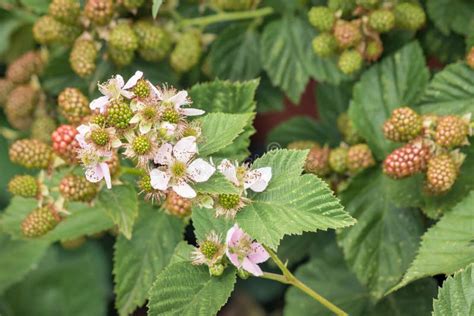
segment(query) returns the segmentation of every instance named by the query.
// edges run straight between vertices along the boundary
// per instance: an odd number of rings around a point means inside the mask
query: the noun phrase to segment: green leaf
[[[152,15],[154,19],[156,19],[159,9],[161,6],[163,2],[163,0],[153,0],[152,9]]]
[[[238,194],[238,188],[229,181],[219,172],[215,172],[208,181],[194,184],[193,187],[196,191],[200,193],[217,194],[227,193],[228,194]]]
[[[233,114],[223,113],[210,113],[199,119],[202,131],[202,136],[205,140],[205,142],[199,146],[199,153],[203,156],[208,156],[219,151],[232,143],[237,137],[237,136],[243,132],[245,127],[251,122],[254,116],[252,113]]]
[[[260,46],[260,35],[255,29],[245,24],[236,24],[225,28],[212,45],[209,55],[209,60],[212,71],[218,78],[233,80],[247,80],[257,77],[261,70],[261,64],[259,56]]]
[[[6,292],[5,299],[8,307],[9,315],[31,315],[40,316],[63,315],[86,316],[107,314],[108,291],[107,262],[104,252],[100,247],[92,243],[87,243],[77,250],[65,252],[56,247],[52,247],[36,269],[30,272],[23,282],[15,285]]]
[[[373,66],[362,75],[361,79],[354,87],[353,101],[350,106],[349,114],[354,123],[357,130],[365,139],[378,159],[382,159],[394,149],[394,144],[384,138],[382,131],[382,126],[384,122],[390,115],[393,109],[403,106],[413,106],[419,98],[427,83],[429,74],[421,48],[417,42],[413,42]]]
[[[348,264],[355,273],[360,281],[369,288],[371,296],[376,300],[381,298],[387,290],[397,284],[415,256],[419,243],[419,239],[423,232],[422,218],[417,210],[413,208],[404,208],[395,206],[389,199],[393,181],[384,176],[380,170],[372,169],[356,177],[350,185],[342,194],[342,202],[353,217],[357,219],[357,223],[354,227],[340,231],[338,238]]]
[[[450,31],[452,31],[466,35],[468,35],[474,28],[474,3],[468,0],[427,0],[427,10],[431,20],[445,35],[449,35]]]
[[[114,222],[118,227],[120,231],[127,239],[131,239],[133,226],[138,214],[138,202],[137,193],[134,186],[130,185],[118,185],[120,186],[115,186],[111,189],[104,189],[100,192],[99,197],[100,202]]]
[[[2,234],[0,236],[0,253],[3,253],[0,257],[0,294],[11,285],[20,281],[25,277],[28,272],[34,268],[43,256],[49,245],[49,243],[42,241],[34,241],[12,240],[8,235]]]
[[[474,213],[472,207],[474,204],[474,192],[471,192],[468,196],[442,218],[422,236],[421,244],[416,257],[401,281],[395,288],[399,288],[414,280],[429,276],[440,274],[451,274],[464,267],[468,264],[474,261],[474,249],[473,244],[474,236],[474,232],[472,224],[474,221]]]
[[[438,294],[438,298],[433,301],[433,306],[434,310],[432,315],[435,316],[474,315],[474,273],[473,264],[471,264],[464,269],[458,272],[444,281],[443,285]]]
[[[189,245],[186,241],[180,241],[176,247],[170,260],[169,265],[171,265],[180,262],[184,262],[191,263],[191,253],[194,249],[193,245]]]
[[[448,66],[434,76],[433,80],[429,83],[423,96],[418,105],[420,111],[425,114],[432,114],[445,115],[450,114],[463,115],[469,113],[474,113],[474,70],[464,63],[455,63]]]
[[[91,235],[108,229],[112,227],[113,223],[107,215],[105,209],[99,205],[92,207],[83,203],[72,203],[67,206],[70,214],[63,218],[61,222],[51,231],[39,239],[51,242],[62,240],[71,240],[86,235]],[[26,216],[37,207],[37,201],[33,199],[27,199],[16,197],[11,200],[10,205],[2,215],[0,222],[1,229],[9,234],[15,239],[22,239],[24,237],[21,231],[21,223]]]
[[[274,249],[278,247],[279,242],[284,235],[301,234],[307,231],[326,230],[330,228],[340,228],[352,225],[356,222],[345,211],[326,183],[315,176],[309,174],[300,176],[304,163],[307,151],[274,150],[268,153],[254,162],[252,168],[271,167],[273,176],[266,190],[261,193],[250,193],[248,197],[253,201],[238,213],[236,219],[240,226],[254,238]]]
[[[150,292],[150,297],[148,305],[148,316],[162,315],[201,316],[215,315],[227,301],[234,287],[236,278],[234,269],[227,269],[221,277],[213,277],[209,275],[208,267],[202,266],[194,266],[187,262],[180,262],[169,266],[159,274]]]
[[[304,116],[297,116],[287,120],[271,130],[267,138],[267,143],[272,144],[276,144],[283,148],[293,141],[308,140],[319,142],[321,144],[326,144],[337,145],[337,140],[335,143],[331,136],[331,132],[326,129],[323,125],[308,117]]]
[[[150,204],[141,204],[140,210],[140,214],[134,227],[134,233],[132,239],[129,240],[120,235],[115,245],[114,260],[114,276],[116,300],[116,305],[120,315],[129,315],[138,307],[144,304],[147,298],[148,292],[153,283],[155,276],[163,270],[169,262],[177,245],[182,239],[184,228],[184,223],[178,218],[169,216],[157,208],[153,208]]]
[[[285,108],[284,100],[284,96],[281,90],[274,86],[272,84],[269,79],[265,75],[261,80],[256,96],[257,100],[257,113],[272,112],[281,111]]]
[[[234,222],[230,220],[223,218],[216,218],[214,209],[200,208],[194,208],[192,214],[192,219],[194,230],[195,235],[198,241],[201,241],[205,239],[207,234],[213,231],[217,233],[221,238],[225,238],[227,231],[233,226]]]
[[[48,12],[48,8],[49,6],[50,0],[20,0],[23,6],[37,13],[43,14]]]

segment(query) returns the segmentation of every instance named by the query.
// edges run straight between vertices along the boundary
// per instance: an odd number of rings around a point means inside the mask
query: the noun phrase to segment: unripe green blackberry
[[[395,25],[395,17],[394,13],[390,10],[386,9],[379,9],[372,12],[369,17],[369,26],[374,30],[377,32],[382,33],[387,32],[393,29]]]
[[[420,138],[418,138],[395,150],[386,157],[383,164],[383,172],[388,176],[395,179],[400,179],[405,178],[426,170],[426,166],[431,154],[429,146]]]
[[[134,58],[134,51],[132,50],[127,50],[117,49],[110,46],[108,48],[109,57],[115,65],[119,67],[123,67],[128,65],[131,64]]]
[[[109,105],[107,109],[107,123],[111,126],[113,126],[120,129],[124,129],[128,127],[130,121],[133,116],[133,113],[128,103],[123,100],[113,100]]]
[[[5,112],[7,119],[11,126],[17,129],[22,130],[26,130],[30,128],[33,121],[33,113],[38,101],[38,91],[29,85],[20,85],[13,89],[10,93],[6,102],[5,107]]]
[[[28,175],[16,175],[8,184],[8,190],[12,195],[24,197],[28,198],[31,197],[37,197],[39,193],[39,185],[37,179],[32,176]]]
[[[26,217],[21,224],[21,229],[24,236],[29,238],[33,238],[40,237],[44,235],[53,229],[54,229],[61,219],[58,213],[54,209],[54,205],[48,205],[41,207],[37,208],[30,213]]]
[[[224,265],[220,264],[216,264],[214,265],[209,267],[209,272],[211,276],[218,277],[222,275],[225,269]]]
[[[331,169],[337,173],[343,174],[342,173],[346,172],[347,168],[347,163],[348,149],[344,147],[337,147],[339,148],[332,149],[329,155],[329,165]]]
[[[350,147],[347,153],[347,168],[349,172],[353,174],[357,173],[374,165],[376,165],[370,149],[367,144],[358,144]]]
[[[110,139],[108,132],[104,129],[102,128],[98,128],[100,129],[94,129],[91,133],[90,135],[92,142],[99,146],[104,146],[108,144]]]
[[[141,136],[138,136],[133,140],[132,147],[135,153],[139,155],[144,155],[150,152],[151,147],[152,149],[152,145],[151,141],[148,136],[144,135],[139,135]]]
[[[338,45],[336,40],[332,34],[328,33],[321,33],[314,38],[312,42],[313,51],[318,55],[321,57],[328,57],[332,55],[337,51]]]
[[[328,147],[320,148],[315,147],[310,150],[306,160],[304,168],[306,172],[314,174],[321,177],[325,176],[330,173],[329,162],[329,156],[330,150]]]
[[[300,141],[295,141],[288,144],[287,147],[289,149],[303,150],[308,149],[313,149],[311,148],[316,147],[320,148],[320,146],[317,142],[308,140],[304,140]]]
[[[395,16],[395,22],[397,26],[403,29],[412,30],[410,31],[415,31],[421,28],[426,22],[426,15],[422,7],[416,4],[412,3],[405,2],[396,5],[394,10]]]
[[[170,214],[176,216],[180,218],[185,218],[190,216],[192,211],[192,201],[189,199],[183,198],[173,191],[170,191],[167,195],[166,200],[164,204],[165,211]]]
[[[449,115],[439,118],[438,120],[434,137],[437,144],[447,148],[456,147],[468,144],[469,128],[469,120],[458,116],[453,115]]]
[[[144,79],[139,79],[133,89],[133,92],[137,97],[142,98],[146,98],[150,95],[151,89],[149,83]]]
[[[55,120],[51,117],[47,115],[41,115],[36,117],[33,121],[31,128],[31,138],[39,140],[45,143],[51,143],[51,134],[56,130],[56,124]]]
[[[215,256],[220,249],[219,245],[214,242],[211,240],[206,240],[199,245],[199,250],[204,256],[206,258],[210,260]]]
[[[345,142],[351,145],[353,145],[359,143],[363,141],[363,139],[359,134],[355,128],[353,123],[346,112],[342,113],[341,113],[337,119],[337,125],[338,129],[341,133],[343,136]]]
[[[72,201],[89,202],[94,199],[97,194],[98,190],[98,184],[90,182],[83,176],[71,175],[66,175],[61,181],[59,185],[59,190],[61,195],[67,200]]]
[[[170,62],[173,69],[179,73],[183,73],[188,71],[192,69],[199,61],[202,54],[201,35],[200,33],[194,30],[191,30],[181,35],[176,45],[171,54],[170,58]]]
[[[360,26],[359,23],[352,21],[351,22],[340,20],[336,22],[334,29],[334,36],[339,46],[344,49],[356,46],[360,42],[362,38],[362,34],[360,30]]]
[[[384,123],[383,130],[384,136],[388,139],[397,142],[404,142],[409,141],[417,137],[422,133],[423,125],[423,118],[409,107],[401,107],[403,108],[398,108],[393,111],[390,118]]]
[[[383,52],[383,45],[381,41],[379,40],[369,40],[367,43],[366,50],[365,48],[364,58],[369,61],[375,61],[379,59]]]
[[[95,72],[96,66],[96,62],[98,54],[98,49],[95,42],[90,39],[80,38],[75,41],[69,57],[69,61],[72,69],[77,75],[83,78],[89,76]]]
[[[140,20],[134,24],[134,30],[137,35],[138,39],[139,46],[138,53],[144,60],[152,62],[162,60],[169,52],[171,50],[172,42],[171,36],[169,34],[165,29],[157,25],[150,21],[144,20]]]
[[[78,162],[77,157],[77,151],[80,147],[75,137],[79,133],[74,126],[68,125],[61,125],[53,132],[51,136],[53,149],[56,154],[70,164],[74,164]]]
[[[161,118],[163,121],[175,124],[179,122],[180,115],[176,110],[172,108],[167,108],[163,113]]]
[[[77,24],[80,13],[80,2],[77,0],[53,0],[50,4],[48,10],[48,14],[57,20],[63,23],[68,24]]]
[[[344,73],[349,75],[357,72],[362,68],[363,64],[363,60],[362,56],[357,50],[351,49],[343,52],[340,56],[338,62],[338,66],[340,70]]]
[[[44,143],[34,139],[23,139],[15,142],[10,146],[9,151],[9,157],[12,162],[27,168],[34,168],[45,169],[49,167],[53,157],[53,155],[51,147]]]
[[[321,32],[329,32],[333,30],[334,24],[336,20],[333,10],[329,9],[328,7],[320,6],[315,6],[310,9],[308,16],[309,21],[315,28]]]
[[[136,50],[138,47],[138,39],[136,35],[131,26],[127,23],[122,23],[117,25],[111,30],[108,41],[109,45],[116,49],[132,51]]]
[[[474,68],[474,47],[471,47],[471,48],[466,56],[466,62],[473,70]]]
[[[58,95],[58,106],[62,115],[72,124],[78,124],[82,121],[84,117],[90,115],[91,111],[89,107],[89,100],[79,89],[75,88],[66,88]]]
[[[71,44],[75,39],[80,34],[81,30],[79,27],[62,23],[47,15],[43,16],[36,21],[33,27],[33,34],[36,41],[41,44],[50,44],[57,43],[67,45]]]
[[[144,5],[145,1],[146,0],[123,0],[123,5],[126,9],[131,10],[129,11],[135,10],[139,8]]]
[[[212,5],[221,10],[228,11],[237,11],[248,10],[255,7],[259,4],[260,0],[211,0]]]
[[[356,0],[356,4],[364,8],[368,9],[372,9],[376,8],[379,4],[379,0]]]
[[[9,80],[8,79],[0,78],[0,107],[4,106],[6,104],[8,97],[10,93],[14,88],[15,87],[13,83]]]
[[[356,4],[355,0],[329,0],[327,6],[334,11],[339,11],[339,9],[342,13],[342,15],[350,15],[355,8],[356,8]]]
[[[90,118],[90,123],[98,125],[102,127],[104,127],[106,124],[107,119],[105,115],[98,113],[93,115]]]
[[[446,154],[442,154],[431,158],[428,162],[428,166],[426,174],[426,178],[425,187],[427,193],[434,195],[440,195],[447,192],[451,189],[455,182],[458,175],[458,168],[456,164],[450,155]]]
[[[43,68],[43,64],[44,64],[39,52],[29,51],[18,58],[8,66],[6,74],[7,79],[16,84],[20,84],[29,82],[31,78],[34,74],[40,74]]]
[[[218,203],[225,209],[233,209],[237,207],[239,205],[240,201],[240,196],[236,194],[219,194],[218,199]]]
[[[88,0],[85,6],[84,10],[85,16],[89,18],[92,23],[99,25],[105,25],[109,23],[113,16],[115,11],[114,4],[114,0]]]

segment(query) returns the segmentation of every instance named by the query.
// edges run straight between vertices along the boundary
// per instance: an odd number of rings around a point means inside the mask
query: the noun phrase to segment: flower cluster
[[[220,237],[214,232],[209,233],[205,240],[199,243],[199,245],[192,253],[193,264],[198,265],[204,264],[208,266],[211,275],[217,276],[221,275],[229,262],[237,268],[247,272],[255,276],[260,276],[264,274],[258,264],[265,262],[269,259],[269,254],[261,244],[255,241],[236,224],[228,230],[225,243],[222,243]]]

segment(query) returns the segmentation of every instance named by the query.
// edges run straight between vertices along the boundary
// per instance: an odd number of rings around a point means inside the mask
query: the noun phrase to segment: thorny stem
[[[286,266],[270,248],[263,246],[267,251],[272,259],[276,264],[283,274],[282,275],[273,273],[265,272],[262,276],[262,278],[273,280],[284,284],[288,284],[294,286],[302,291],[317,301],[337,315],[340,316],[347,316],[348,314],[344,311],[319,294],[310,288],[294,276],[289,270]]]
[[[181,22],[181,26],[185,27],[188,26],[206,26],[210,24],[228,21],[241,20],[248,19],[257,18],[273,14],[274,12],[273,8],[265,7],[260,9],[248,11],[232,12],[224,12],[197,18],[183,19]]]

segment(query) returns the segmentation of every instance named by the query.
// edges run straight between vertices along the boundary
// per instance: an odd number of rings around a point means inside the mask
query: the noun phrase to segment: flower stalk
[[[184,19],[180,22],[182,27],[195,26],[199,26],[203,27],[212,24],[221,22],[241,20],[257,18],[263,17],[274,13],[274,9],[270,7],[265,7],[260,9],[254,10],[234,12],[224,12],[197,18]]]
[[[265,271],[261,277],[267,279],[294,286],[299,289],[330,310],[336,315],[341,316],[347,316],[348,314],[312,289],[295,277],[289,270],[286,266],[280,259],[273,250],[266,246],[264,246],[265,249],[269,254],[272,259],[281,271],[283,275],[272,273],[266,272]]]

